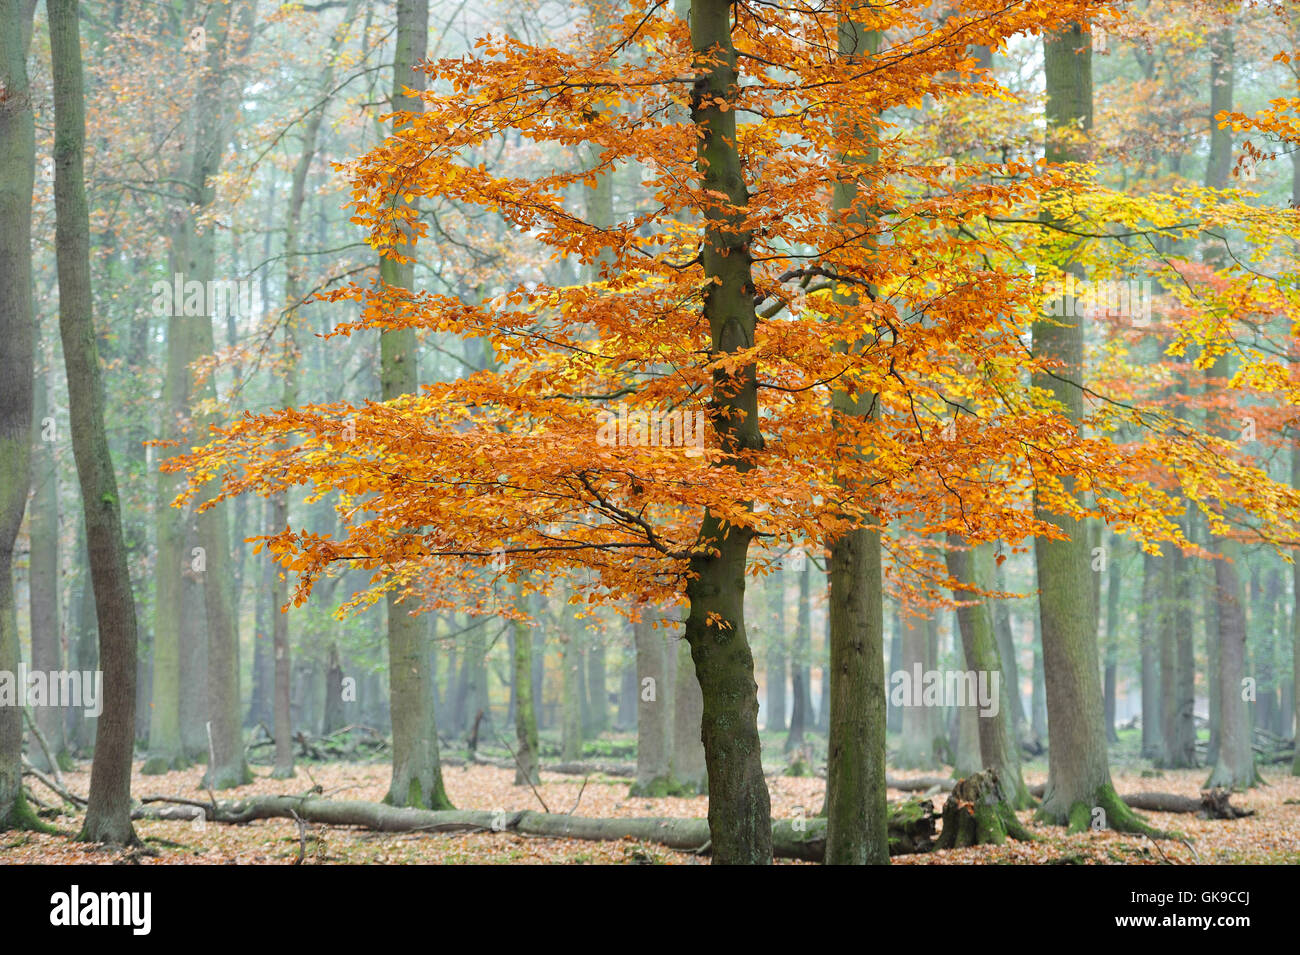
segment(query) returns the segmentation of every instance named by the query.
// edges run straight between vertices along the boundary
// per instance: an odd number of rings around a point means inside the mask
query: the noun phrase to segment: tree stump
[[[957,781],[942,811],[942,828],[936,849],[960,848],[981,844],[1004,844],[1008,835],[1021,841],[1033,841],[1032,837],[1019,821],[1006,799],[1005,791],[995,770],[987,770]]]

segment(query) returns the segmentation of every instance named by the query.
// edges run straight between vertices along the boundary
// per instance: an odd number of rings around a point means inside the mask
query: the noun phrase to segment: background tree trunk
[[[0,339],[5,345],[0,351],[0,670],[17,674],[20,660],[16,600],[13,581],[14,547],[26,507],[30,483],[30,459],[34,373],[34,328],[32,315],[31,210],[35,173],[34,117],[26,67],[34,3],[27,0],[0,0],[0,81],[6,94],[0,101]],[[0,706],[0,829],[31,826],[36,820],[23,797],[21,775],[23,720],[21,706]]]
[[[812,722],[809,666],[811,627],[811,560],[799,575],[799,598],[797,620],[791,649],[792,711],[788,734],[784,747],[785,752],[790,753],[803,745],[805,732],[810,728]]]
[[[953,599],[977,603],[957,608],[957,618],[966,666],[977,674],[998,674],[998,698],[995,711],[987,715],[968,701],[964,709],[975,711],[982,769],[995,771],[998,777],[999,792],[1012,810],[1026,808],[1033,803],[1022,777],[1018,744],[1012,725],[1010,695],[998,653],[991,612],[985,599],[969,592],[953,591]],[[950,533],[945,554],[949,572],[955,580],[977,589],[990,590],[993,585],[991,544],[982,544],[969,549],[961,536]]]
[[[681,794],[707,793],[707,770],[701,732],[703,702],[688,644],[683,640],[673,640],[667,653],[676,669],[673,691],[673,731],[671,765],[671,776]]]
[[[666,673],[668,657],[666,643],[661,633],[654,630],[646,608],[642,608],[642,619],[634,623],[638,691],[637,728],[637,765],[636,780],[631,790],[633,795],[661,796],[670,794],[675,788],[671,765],[671,698]]]
[[[516,761],[515,785],[536,784],[540,782],[539,772],[538,735],[534,704],[532,680],[532,639],[531,628],[514,622],[513,672],[513,692],[515,701]]]
[[[35,382],[33,412],[32,496],[28,535],[30,540],[29,581],[30,629],[32,668],[39,672],[54,673],[63,669],[59,605],[60,576],[59,543],[60,536],[59,487],[57,463],[53,448],[59,436],[59,424],[51,414],[48,400],[53,368],[49,358],[53,348],[44,351],[46,356]],[[34,708],[33,721],[50,748],[50,756],[60,768],[66,769],[68,757],[64,729],[65,707],[49,704]],[[44,746],[29,745],[30,760],[39,768],[48,771],[54,768],[47,761]]]

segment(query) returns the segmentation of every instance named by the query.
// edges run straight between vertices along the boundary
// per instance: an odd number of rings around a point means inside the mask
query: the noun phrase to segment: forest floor
[[[1290,767],[1278,766],[1262,770],[1269,785],[1232,796],[1234,804],[1257,811],[1255,816],[1232,821],[1202,820],[1187,814],[1144,813],[1153,826],[1186,834],[1188,842],[1160,841],[1100,830],[1067,837],[1062,829],[1032,824],[1032,811],[1020,814],[1039,841],[894,857],[894,864],[1091,864],[1300,863],[1300,778],[1285,774]],[[496,864],[699,864],[708,860],[647,843],[543,839],[510,833],[390,834],[308,825],[304,864],[413,863]],[[264,820],[241,826],[196,822],[138,821],[137,832],[157,854],[131,857],[145,864],[291,864],[303,848],[297,824],[290,820]],[[551,811],[601,817],[662,816],[706,816],[707,798],[629,798],[627,779],[593,776],[588,779],[545,772],[538,791]],[[385,763],[301,763],[294,781],[271,780],[268,767],[255,766],[256,782],[219,797],[301,793],[318,784],[328,797],[380,801],[386,792],[390,770]],[[513,784],[513,770],[476,765],[443,767],[447,793],[458,808],[497,810],[542,809],[530,788]],[[7,833],[0,836],[0,864],[41,863],[110,863],[122,860],[123,853],[77,844],[66,835]],[[823,779],[772,774],[768,778],[774,818],[816,814],[823,801]],[[1118,792],[1160,791],[1196,796],[1207,772],[1201,769],[1142,774],[1141,768],[1119,766],[1112,771]],[[201,766],[160,776],[134,776],[131,789],[137,797],[158,794],[203,799]],[[85,795],[89,782],[88,763],[63,775],[71,790]],[[1031,763],[1024,774],[1030,784],[1045,780],[1045,768]],[[63,816],[54,823],[68,835],[81,823],[79,817]],[[909,795],[890,790],[891,802]],[[939,810],[945,796],[930,796]]]

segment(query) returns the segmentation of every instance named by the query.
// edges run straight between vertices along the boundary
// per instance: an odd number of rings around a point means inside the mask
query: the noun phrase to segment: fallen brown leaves
[[[1266,773],[1271,785],[1234,796],[1234,803],[1257,811],[1254,817],[1231,821],[1202,820],[1186,814],[1145,813],[1155,826],[1184,832],[1193,846],[1102,831],[1066,836],[1062,829],[1033,824],[1031,811],[1019,815],[1040,841],[895,857],[894,864],[1091,864],[1300,863],[1300,778]],[[432,834],[382,834],[369,831],[308,826],[304,864],[699,864],[708,860],[645,843],[541,839],[510,833]],[[298,857],[301,841],[293,820],[263,820],[244,826],[141,820],[136,831],[158,855],[128,857],[143,864],[291,864]],[[629,798],[626,779],[572,777],[545,773],[539,791],[552,811],[602,817],[707,815],[707,798]],[[337,764],[300,766],[297,779],[286,782],[259,775],[252,785],[222,796],[297,794],[319,784],[327,797],[380,801],[388,788],[388,767],[382,764]],[[541,808],[530,789],[513,785],[513,771],[493,767],[444,767],[446,789],[457,807],[507,811]],[[83,845],[61,835],[0,833],[0,864],[111,863],[126,860],[126,853]],[[824,782],[820,779],[770,776],[773,817],[813,816],[821,808]],[[1204,770],[1166,771],[1157,782],[1134,773],[1115,773],[1114,782],[1121,793],[1154,789],[1195,796],[1205,775]],[[133,794],[160,794],[206,799],[200,787],[201,767],[160,776],[133,776]],[[74,792],[86,793],[88,765],[64,775]],[[69,815],[54,821],[61,830],[74,832],[81,819]],[[932,796],[939,811],[946,796]],[[1042,781],[1031,772],[1028,782]]]

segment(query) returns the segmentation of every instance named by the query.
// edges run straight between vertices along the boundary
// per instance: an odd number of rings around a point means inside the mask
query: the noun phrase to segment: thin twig
[[[573,806],[566,814],[571,816],[576,811],[579,805],[586,786],[590,777],[588,774],[584,779],[576,800]]]
[[[531,775],[521,762],[502,735],[494,728],[494,732],[498,739],[511,755],[515,762],[520,774],[524,777],[525,781],[539,802],[546,813],[550,814],[549,808],[532,782]]]
[[[289,810],[290,814],[297,824],[299,832],[300,845],[298,857],[292,864],[295,865],[301,865],[305,859],[306,837],[306,829],[304,821],[291,807]]]
[[[43,733],[37,725],[32,716],[28,707],[21,707],[24,718],[27,723],[51,768],[51,773],[55,781],[66,788],[66,782],[61,775],[60,768],[52,753],[48,743]]]

